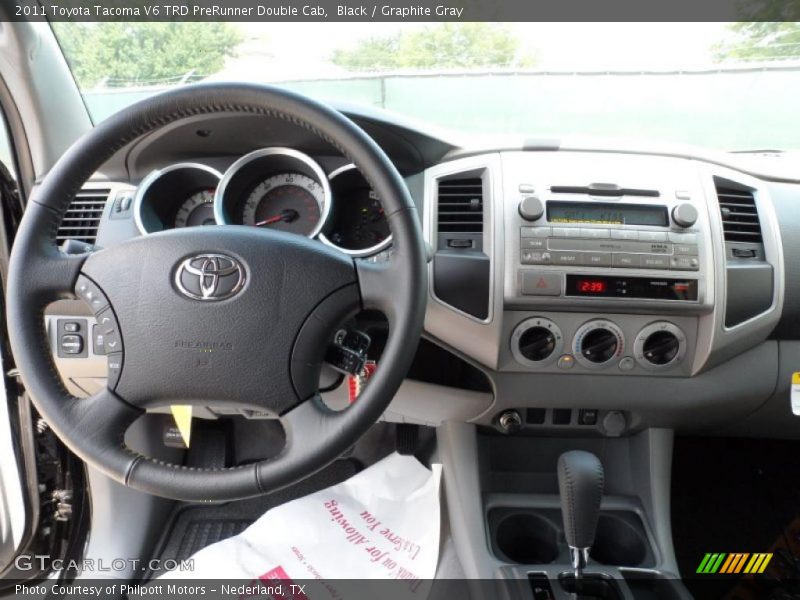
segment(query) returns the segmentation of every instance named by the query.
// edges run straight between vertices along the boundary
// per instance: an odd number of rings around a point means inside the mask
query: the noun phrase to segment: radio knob
[[[542,217],[544,213],[544,207],[542,202],[537,196],[526,196],[520,202],[518,208],[519,213],[522,218],[528,221],[535,221]]]
[[[696,208],[690,203],[681,203],[673,208],[672,213],[673,221],[679,226],[685,228],[690,227],[696,223],[698,218],[698,213]]]
[[[680,341],[673,332],[665,330],[652,333],[644,342],[642,349],[644,359],[653,365],[660,366],[671,363],[677,355],[680,349]]]
[[[618,342],[617,336],[610,330],[603,328],[597,328],[588,332],[583,338],[581,346],[581,353],[584,358],[591,363],[600,364],[606,363],[613,358],[617,350]]]

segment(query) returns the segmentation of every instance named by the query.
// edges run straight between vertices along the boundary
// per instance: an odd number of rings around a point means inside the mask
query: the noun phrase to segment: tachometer
[[[273,229],[304,235],[309,235],[316,229],[321,217],[325,198],[323,189],[316,181],[305,175],[297,173],[282,173],[268,178],[258,184],[248,196],[243,206],[242,217],[244,224]]]
[[[181,205],[176,214],[174,222],[174,227],[178,228],[183,227],[207,225],[215,225],[214,210],[214,197],[215,189],[208,189],[196,192],[187,198]]]

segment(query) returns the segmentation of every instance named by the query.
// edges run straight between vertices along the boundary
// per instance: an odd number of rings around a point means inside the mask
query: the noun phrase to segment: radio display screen
[[[567,274],[566,295],[577,297],[634,298],[643,299],[696,301],[698,297],[698,281],[691,279],[677,279],[634,277],[622,277],[595,275],[577,275]]]
[[[547,220],[552,223],[575,223],[617,225],[657,226],[664,227],[669,225],[667,206],[603,203],[570,202],[562,201],[547,201]]]

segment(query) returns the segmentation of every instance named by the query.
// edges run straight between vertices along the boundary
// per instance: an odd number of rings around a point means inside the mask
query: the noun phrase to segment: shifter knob
[[[604,483],[604,472],[601,462],[594,454],[583,451],[569,451],[559,456],[557,470],[561,503],[564,525],[565,537],[572,553],[573,565],[577,572],[585,566],[588,552],[594,541]]]

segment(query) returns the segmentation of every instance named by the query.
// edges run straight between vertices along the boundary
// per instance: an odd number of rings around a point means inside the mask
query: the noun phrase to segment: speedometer
[[[278,147],[256,150],[240,158],[229,167],[217,189],[214,209],[217,222],[221,224],[255,226],[262,229],[286,232],[314,238],[319,234],[327,220],[331,204],[331,192],[327,177],[321,166],[308,156],[294,149]]]
[[[254,188],[245,201],[242,212],[243,224],[273,229],[309,236],[317,227],[320,221],[325,198],[323,189],[316,181],[305,175],[297,173],[283,173],[266,178]]]

